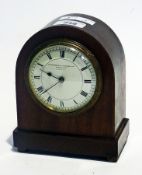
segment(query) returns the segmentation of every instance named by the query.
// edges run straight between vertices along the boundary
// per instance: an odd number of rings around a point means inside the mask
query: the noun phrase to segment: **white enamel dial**
[[[59,112],[72,112],[82,108],[89,103],[93,96],[96,90],[97,78],[95,69],[93,65],[84,53],[79,49],[75,47],[63,44],[54,44],[45,47],[34,55],[30,64],[29,69],[29,81],[30,87],[35,97],[46,107],[54,111]]]

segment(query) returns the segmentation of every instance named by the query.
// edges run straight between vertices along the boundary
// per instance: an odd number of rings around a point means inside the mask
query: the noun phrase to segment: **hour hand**
[[[47,72],[47,75],[55,78],[59,80],[59,77],[58,77],[54,75],[50,72]]]
[[[54,75],[50,72],[48,72],[42,69],[40,69],[41,71],[45,73],[49,76],[53,77],[59,80],[59,77]]]

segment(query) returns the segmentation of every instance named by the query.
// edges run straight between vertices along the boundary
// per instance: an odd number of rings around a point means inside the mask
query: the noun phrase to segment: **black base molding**
[[[129,131],[129,120],[125,118],[124,118],[121,124],[116,133],[114,138],[100,137],[77,136],[55,134],[39,132],[32,131],[28,131],[17,128],[13,131],[14,146],[18,148],[18,151],[23,152],[40,153],[44,153],[54,155],[83,158],[96,159],[109,161],[113,162],[117,161],[120,154],[127,140],[128,135]]]

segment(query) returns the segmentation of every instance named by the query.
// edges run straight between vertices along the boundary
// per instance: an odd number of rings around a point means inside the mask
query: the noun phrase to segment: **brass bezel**
[[[86,111],[95,105],[101,93],[102,87],[102,74],[101,69],[97,60],[93,53],[90,51],[83,45],[75,41],[63,38],[59,39],[51,40],[40,45],[36,48],[30,56],[26,65],[25,74],[25,80],[27,88],[30,94],[36,103],[38,104],[48,112],[49,112],[56,115],[72,115],[81,113]],[[74,111],[69,112],[57,111],[53,109],[51,105],[46,106],[42,103],[40,101],[34,94],[30,85],[29,76],[29,70],[30,64],[35,55],[40,51],[46,47],[54,46],[55,45],[62,45],[72,47],[82,52],[90,61],[94,67],[94,68],[96,75],[96,89],[93,96],[89,102],[84,106]]]

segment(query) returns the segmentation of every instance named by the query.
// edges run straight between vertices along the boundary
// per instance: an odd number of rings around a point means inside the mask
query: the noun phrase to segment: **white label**
[[[58,21],[53,24],[54,25],[69,25],[81,28],[83,28],[87,25],[84,23],[72,20],[60,20],[62,21]]]
[[[76,16],[64,16],[58,19],[61,20],[75,20],[87,23],[87,24],[94,25],[95,23],[95,21],[82,17]]]

